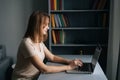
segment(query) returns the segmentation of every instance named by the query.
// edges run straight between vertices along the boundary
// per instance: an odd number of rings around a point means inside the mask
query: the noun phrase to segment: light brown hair
[[[43,35],[41,29],[42,31],[42,24],[41,26],[43,18],[49,18],[50,20],[50,17],[47,13],[38,11],[36,11],[32,13],[29,19],[27,28],[26,32],[24,36],[24,38],[29,37],[31,38],[33,42],[37,43],[39,40],[39,42],[44,41],[47,39],[47,34],[45,35]],[[36,34],[38,36],[38,40],[36,36]]]

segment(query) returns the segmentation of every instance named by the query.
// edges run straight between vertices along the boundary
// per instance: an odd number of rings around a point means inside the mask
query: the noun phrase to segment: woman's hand
[[[79,67],[83,66],[83,64],[81,60],[79,59],[75,59],[74,62],[76,66],[81,66]]]
[[[71,61],[70,60],[69,66],[69,70],[71,70],[77,68],[78,66],[82,67],[83,65],[82,61],[79,59],[75,59]]]

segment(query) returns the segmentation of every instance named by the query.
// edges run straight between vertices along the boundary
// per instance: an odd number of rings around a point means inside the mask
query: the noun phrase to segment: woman
[[[30,17],[28,24],[27,30],[25,34],[23,39],[20,44],[19,47],[17,55],[17,60],[16,65],[13,71],[12,78],[12,80],[36,80],[38,76],[41,72],[46,73],[52,73],[59,72],[67,70],[71,70],[75,68],[77,67],[75,66],[82,66],[82,62],[81,61],[77,59],[75,60],[71,60],[65,59],[61,57],[54,55],[50,52],[44,44],[43,42],[47,39],[47,32],[49,28],[48,26],[49,24],[50,18],[48,14],[43,12],[37,11],[35,13],[34,11]],[[49,59],[49,60],[54,62],[63,63],[64,63],[68,65],[58,66],[52,66],[44,64],[43,60],[44,60],[45,57]]]

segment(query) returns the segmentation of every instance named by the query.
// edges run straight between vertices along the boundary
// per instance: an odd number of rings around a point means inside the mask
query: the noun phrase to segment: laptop
[[[94,72],[95,67],[97,63],[102,50],[102,49],[100,45],[96,45],[98,46],[95,48],[94,54],[92,58],[92,61],[88,63],[84,63],[83,61],[83,66],[81,67],[78,66],[76,69],[72,70],[66,70],[66,73],[75,74],[79,73],[77,74],[82,73],[84,73],[89,74]]]

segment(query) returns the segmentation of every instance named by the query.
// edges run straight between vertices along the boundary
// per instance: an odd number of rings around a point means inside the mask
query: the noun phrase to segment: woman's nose
[[[46,28],[49,30],[49,27]]]

